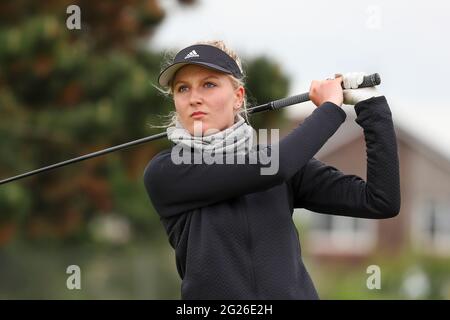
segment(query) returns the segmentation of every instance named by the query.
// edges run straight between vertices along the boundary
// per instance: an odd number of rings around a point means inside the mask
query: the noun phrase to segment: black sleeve
[[[262,175],[260,169],[270,167],[270,163],[265,165],[259,162],[253,165],[247,161],[243,164],[173,164],[170,152],[162,153],[154,157],[144,171],[144,183],[147,191],[155,208],[161,216],[165,217],[208,205],[238,196],[267,189],[287,181],[306,164],[334,133],[346,118],[345,112],[338,106],[330,102],[326,102],[318,108],[300,125],[294,129],[274,146],[267,146],[269,153],[273,155],[274,147],[278,146],[279,157],[278,171],[271,175]]]
[[[363,128],[367,151],[367,182],[355,175],[345,175],[340,171],[313,158],[305,165],[299,173],[294,176],[292,182],[295,197],[294,202],[295,207],[303,207],[316,212],[348,216],[368,218],[388,218],[397,215],[400,210],[400,191],[399,164],[395,131],[393,125],[391,112],[384,96],[362,101],[355,106],[357,117],[355,121]]]

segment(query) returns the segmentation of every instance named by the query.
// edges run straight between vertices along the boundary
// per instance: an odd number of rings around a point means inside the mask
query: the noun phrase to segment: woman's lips
[[[206,115],[205,113],[201,112],[195,112],[190,116],[193,118],[200,118],[204,116],[205,115]]]

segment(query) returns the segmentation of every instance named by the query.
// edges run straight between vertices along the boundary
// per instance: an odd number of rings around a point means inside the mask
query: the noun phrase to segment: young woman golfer
[[[244,75],[239,58],[220,41],[195,44],[180,51],[169,66],[162,71],[159,77],[159,84],[167,89],[173,98],[176,114],[172,126],[167,128],[168,137],[173,143],[172,148],[157,154],[145,168],[144,181],[147,192],[166,230],[170,244],[175,249],[177,269],[182,280],[181,295],[182,299],[319,299],[313,283],[302,261],[299,239],[292,217],[294,208],[304,208],[321,213],[375,219],[391,218],[397,215],[400,209],[399,167],[395,134],[390,110],[385,97],[378,94],[375,88],[355,89],[362,80],[362,73],[351,73],[331,80],[313,81],[310,90],[310,98],[317,107],[305,121],[277,143],[246,148],[253,135],[252,128],[245,119],[245,102]],[[357,116],[356,122],[363,128],[367,147],[367,182],[355,175],[345,175],[340,171],[319,161],[313,157],[346,119],[346,114],[341,108],[342,103],[354,104]],[[278,161],[278,170],[272,174],[262,174],[261,169],[270,165],[259,161],[233,164],[225,161],[226,155],[272,154],[277,147],[277,157],[272,157],[270,161]],[[174,160],[180,152],[189,156],[206,153],[223,155],[224,163],[211,163]],[[348,90],[342,90],[341,81]]]

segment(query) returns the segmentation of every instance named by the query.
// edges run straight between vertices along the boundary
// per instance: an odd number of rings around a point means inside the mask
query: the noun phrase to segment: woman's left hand
[[[361,101],[374,97],[381,96],[379,92],[376,87],[358,88],[358,87],[363,81],[365,74],[364,72],[354,72],[350,73],[347,73],[343,75],[335,75],[338,76],[342,76],[344,89],[343,92],[344,99],[343,103],[349,105],[354,105]]]

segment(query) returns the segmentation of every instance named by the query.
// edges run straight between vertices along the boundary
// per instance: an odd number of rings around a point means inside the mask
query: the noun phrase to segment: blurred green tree
[[[167,13],[160,6],[158,0],[121,0],[117,1],[57,0],[37,1],[7,0],[0,3],[0,177],[7,177],[160,132],[149,128],[148,123],[157,123],[156,115],[166,114],[172,107],[171,102],[152,88],[164,54],[148,50],[148,41]],[[0,186],[0,247],[14,238],[37,241],[57,239],[78,243],[92,240],[87,223],[97,216],[112,213],[126,216],[136,236],[149,237],[161,228],[158,217],[152,210],[142,182],[143,169],[152,156],[169,144],[162,140],[76,164]],[[260,102],[283,97],[287,92],[288,82],[275,64],[265,58],[248,62],[248,87],[254,101]],[[81,8],[81,30],[69,30],[66,26],[66,8],[73,3]],[[255,127],[267,127],[278,116],[266,114],[255,117]],[[196,1],[179,1],[179,5],[190,5]]]
[[[280,65],[266,57],[262,56],[246,62],[247,82],[246,88],[250,103],[254,106],[278,99],[285,98],[288,93],[289,84],[289,80],[285,74],[281,71]],[[263,128],[280,128],[284,119],[279,112],[265,112],[263,114],[253,117],[251,121],[252,126],[256,129]]]

